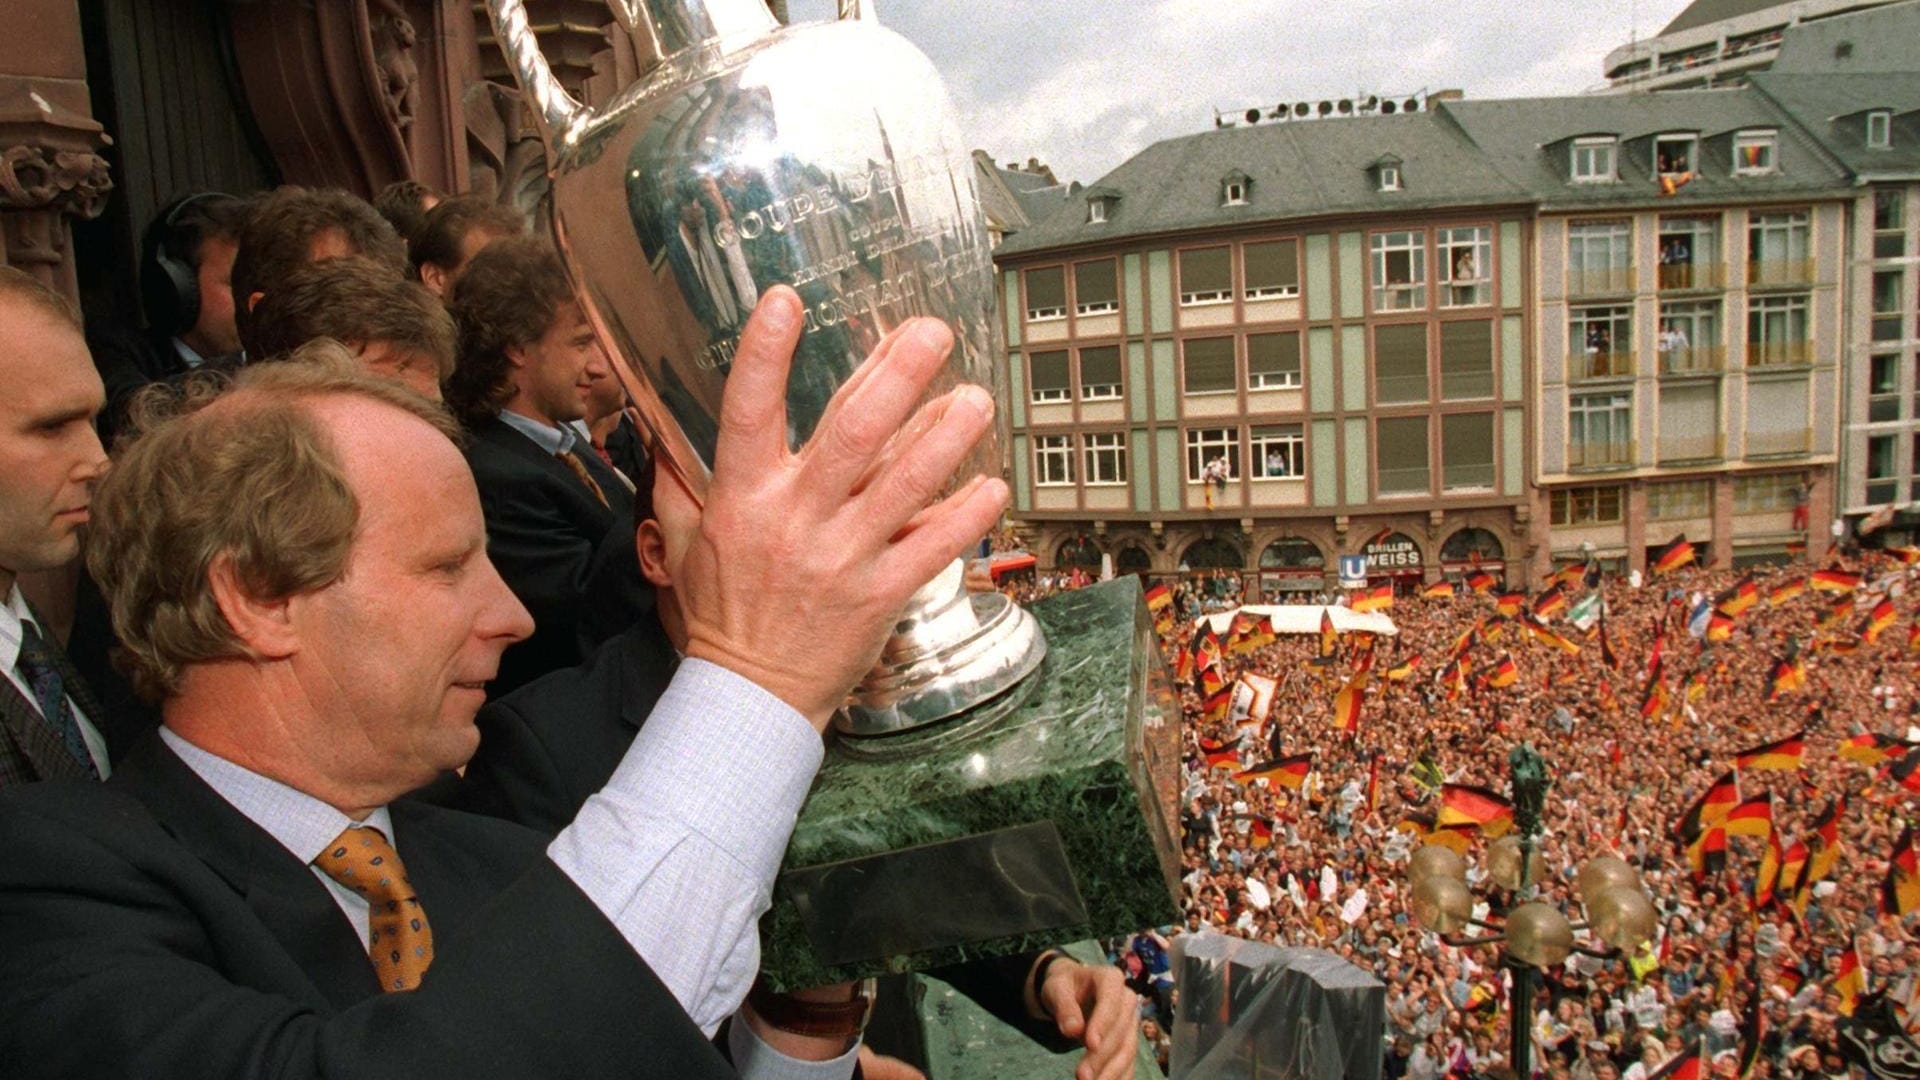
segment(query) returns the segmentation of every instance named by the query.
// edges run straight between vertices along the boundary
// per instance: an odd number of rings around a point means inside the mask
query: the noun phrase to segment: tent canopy
[[[1388,615],[1380,612],[1356,613],[1343,606],[1301,605],[1247,605],[1239,608],[1204,616],[1195,623],[1195,630],[1204,622],[1211,626],[1216,634],[1225,635],[1230,628],[1235,615],[1239,612],[1270,617],[1275,634],[1319,634],[1322,612],[1330,613],[1335,631],[1342,634],[1360,632],[1389,636],[1397,635],[1397,627]]]

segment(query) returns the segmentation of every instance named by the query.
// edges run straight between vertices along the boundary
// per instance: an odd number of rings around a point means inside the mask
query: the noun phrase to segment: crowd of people
[[[1325,947],[1377,976],[1386,987],[1386,1076],[1433,1080],[1442,1076],[1507,1077],[1512,1024],[1531,1028],[1531,1073],[1557,1080],[1640,1080],[1681,1055],[1697,1053],[1717,1075],[1845,1076],[1848,1066],[1836,1025],[1869,995],[1880,994],[1903,1023],[1919,1026],[1920,919],[1885,896],[1890,864],[1920,811],[1920,783],[1887,770],[1905,754],[1920,709],[1914,569],[1894,554],[1852,551],[1830,590],[1806,587],[1814,567],[1799,563],[1739,571],[1688,566],[1644,580],[1602,572],[1560,574],[1565,607],[1544,621],[1566,644],[1556,644],[1498,613],[1502,593],[1542,594],[1545,582],[1456,583],[1449,596],[1399,595],[1391,609],[1393,637],[1343,636],[1326,662],[1318,635],[1291,635],[1242,652],[1221,627],[1224,684],[1254,673],[1277,683],[1267,719],[1211,715],[1195,670],[1198,616],[1218,609],[1212,580],[1176,584],[1161,635],[1168,664],[1185,674],[1184,925],[1114,943],[1111,955],[1130,972],[1150,1039],[1171,1029],[1167,938],[1206,929],[1279,945]],[[1630,955],[1574,956],[1545,973],[1534,1016],[1513,1018],[1498,944],[1454,946],[1413,918],[1407,858],[1433,835],[1443,783],[1508,792],[1509,752],[1528,744],[1546,760],[1552,781],[1542,823],[1543,897],[1579,921],[1577,870],[1593,857],[1616,854],[1634,866],[1659,916],[1656,936]],[[1820,851],[1819,816],[1838,809],[1837,856],[1827,877],[1753,907],[1770,839],[1749,829],[1727,840],[1724,855],[1704,856],[1687,812],[1747,749],[1803,734],[1798,763],[1738,771],[1741,800],[1771,795],[1771,829],[1781,848]],[[1466,853],[1483,915],[1515,902],[1486,876],[1487,836],[1469,832]],[[1297,786],[1237,778],[1261,763],[1311,753],[1311,770]],[[1371,649],[1371,673],[1356,722],[1343,729],[1334,702]]]

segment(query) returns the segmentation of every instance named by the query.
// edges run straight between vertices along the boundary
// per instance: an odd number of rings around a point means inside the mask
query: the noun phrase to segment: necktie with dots
[[[369,906],[368,954],[384,991],[410,990],[418,986],[432,959],[432,939],[426,916],[394,848],[376,827],[351,827],[343,831],[313,863],[328,876],[363,897]]]

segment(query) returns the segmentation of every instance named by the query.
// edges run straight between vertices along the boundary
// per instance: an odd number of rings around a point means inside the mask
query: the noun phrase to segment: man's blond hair
[[[285,362],[245,368],[235,377],[201,376],[178,387],[153,387],[135,402],[131,431],[94,496],[87,562],[109,603],[115,630],[125,650],[119,660],[142,697],[156,702],[178,691],[183,670],[193,663],[249,655],[218,608],[209,574],[221,557],[230,560],[236,580],[254,598],[276,600],[324,588],[345,572],[360,510],[334,442],[311,406],[326,398],[357,397],[409,412],[453,440],[459,430],[445,410],[395,383],[368,375],[344,346],[324,338],[299,349]]]

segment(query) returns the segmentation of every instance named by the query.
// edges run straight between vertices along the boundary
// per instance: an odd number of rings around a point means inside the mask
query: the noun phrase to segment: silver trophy
[[[914,315],[938,316],[951,326],[957,345],[934,394],[966,381],[992,387],[1000,340],[988,234],[950,102],[932,65],[914,46],[862,15],[858,0],[842,0],[840,21],[782,28],[762,0],[608,0],[638,57],[641,77],[600,110],[587,109],[557,83],[531,32],[522,0],[487,0],[496,34],[531,104],[550,159],[553,232],[589,316],[651,432],[659,457],[700,498],[708,490],[722,390],[739,335],[763,290],[781,283],[795,288],[805,304],[805,324],[787,388],[788,440],[796,449],[809,438],[833,394],[889,330]],[[1032,616],[1000,594],[968,595],[958,560],[913,596],[880,658],[836,723],[843,734],[866,737],[904,733],[1002,699],[1042,662],[1046,645]],[[998,439],[986,438],[960,475],[1000,472]]]

